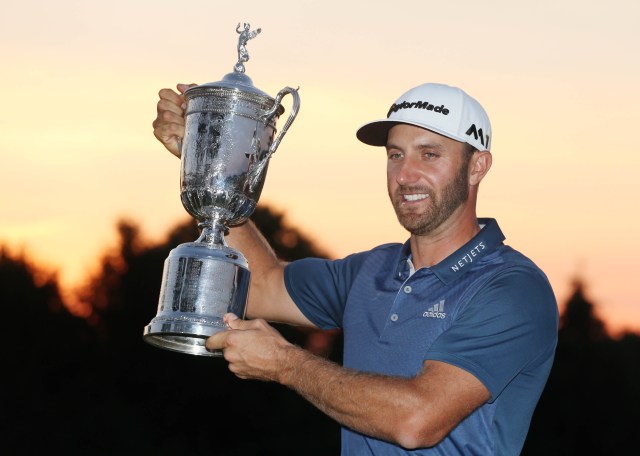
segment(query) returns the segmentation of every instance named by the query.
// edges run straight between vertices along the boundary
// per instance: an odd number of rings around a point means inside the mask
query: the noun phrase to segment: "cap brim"
[[[356,133],[357,138],[364,143],[373,146],[386,146],[389,131],[394,125],[403,124],[411,125],[428,130],[457,141],[465,143],[467,139],[459,137],[456,137],[447,132],[429,125],[425,125],[421,123],[402,120],[382,119],[365,124],[358,129]]]
[[[387,141],[388,133],[391,128],[396,125],[405,122],[391,121],[387,119],[382,119],[365,124],[358,129],[356,133],[357,138],[362,142],[368,145],[375,146],[385,146]]]

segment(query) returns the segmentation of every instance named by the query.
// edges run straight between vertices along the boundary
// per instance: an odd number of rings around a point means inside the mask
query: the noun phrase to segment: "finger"
[[[205,348],[210,351],[217,350],[225,349],[227,345],[226,340],[228,335],[228,331],[219,331],[208,337],[205,342]]]
[[[174,93],[171,90],[169,94],[161,92],[161,96],[166,97],[160,99],[157,105],[157,116],[152,123],[154,130],[154,135],[170,152],[179,157],[180,156],[179,141],[184,135],[184,128],[185,122],[183,109],[176,104],[176,100],[180,98]]]
[[[160,99],[157,104],[157,117],[152,123],[154,130],[154,136],[174,155],[180,158],[181,154],[180,145],[181,140],[184,136],[184,124],[185,126],[184,111],[186,108],[186,102],[183,93],[191,87],[196,86],[196,84],[178,84],[177,89],[179,93],[167,88],[161,89],[158,94]]]
[[[184,117],[177,113],[168,110],[164,111],[159,111],[157,116],[152,123],[153,129],[162,127],[166,125],[174,124],[178,127],[184,128],[185,122]]]
[[[167,88],[162,88],[158,93],[160,100],[165,100],[174,104],[180,107],[184,102],[183,95],[179,94],[172,90]]]
[[[168,124],[163,124],[154,128],[153,132],[155,137],[174,155],[180,158],[181,155],[179,143],[179,139],[184,136],[184,126],[173,123]]]
[[[157,112],[159,117],[162,113],[168,113],[173,114],[181,119],[184,124],[184,109],[182,105],[181,106],[182,101],[178,100],[178,101],[166,99],[160,99],[157,104]]]
[[[159,123],[154,125],[154,134],[158,140],[160,140],[164,144],[166,144],[184,136],[184,126],[177,123]]]

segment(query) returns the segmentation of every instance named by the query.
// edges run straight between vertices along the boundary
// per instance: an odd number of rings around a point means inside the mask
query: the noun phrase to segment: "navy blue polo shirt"
[[[491,399],[459,424],[448,436],[435,447],[408,451],[390,443],[363,435],[346,428],[342,430],[342,455],[391,454],[449,455],[517,455],[521,451],[535,407],[549,375],[557,342],[558,312],[556,300],[546,276],[531,260],[503,243],[504,236],[494,219],[479,219],[481,230],[473,239],[435,266],[412,271],[409,244],[387,244],[339,260],[307,259],[292,262],[285,268],[285,284],[290,295],[305,316],[318,327],[325,329],[342,328],[344,336],[344,366],[361,371],[411,378],[420,372],[425,360],[438,360],[465,369],[481,381],[491,394]]]

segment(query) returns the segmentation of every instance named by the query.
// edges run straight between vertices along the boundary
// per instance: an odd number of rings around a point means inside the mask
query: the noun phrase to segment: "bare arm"
[[[222,348],[230,370],[240,377],[278,382],[295,390],[326,414],[345,426],[367,435],[393,442],[406,448],[432,447],[441,440],[464,418],[489,399],[490,395],[485,386],[473,375],[459,368],[442,362],[426,361],[422,371],[413,378],[394,377],[359,372],[347,369],[292,345],[263,320],[241,321],[228,316],[227,321],[232,330],[217,333],[208,339],[206,345],[208,349]]]
[[[284,268],[285,264],[278,259],[267,241],[252,222],[249,221],[243,225],[231,228],[229,233],[224,240],[232,247],[242,252],[247,259],[251,275],[247,316],[251,318],[261,318],[266,320],[304,326],[314,326],[301,312],[290,297],[284,284]]]

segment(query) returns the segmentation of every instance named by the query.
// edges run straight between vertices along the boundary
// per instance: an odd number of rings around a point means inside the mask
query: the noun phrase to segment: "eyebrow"
[[[416,147],[422,150],[424,149],[435,150],[443,150],[444,146],[442,144],[438,143],[430,143],[432,142],[428,143],[418,144]],[[385,146],[387,150],[391,149],[395,149],[402,150],[402,147],[399,146],[392,143],[387,143]]]

